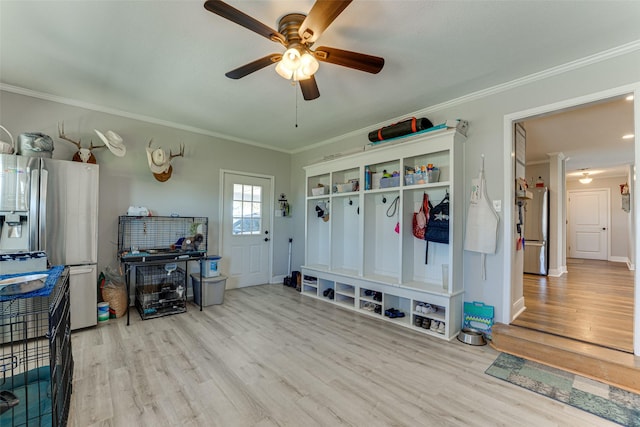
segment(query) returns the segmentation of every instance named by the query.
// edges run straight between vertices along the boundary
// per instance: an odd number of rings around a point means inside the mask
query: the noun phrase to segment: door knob
[[[602,230],[605,231],[606,229],[606,227],[603,227]]]
[[[264,240],[266,242],[268,242],[270,239],[267,237],[265,237]]]

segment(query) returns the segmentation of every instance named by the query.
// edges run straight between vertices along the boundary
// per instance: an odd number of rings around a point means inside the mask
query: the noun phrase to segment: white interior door
[[[272,178],[223,171],[223,205],[221,238],[222,237],[222,272],[228,276],[226,288],[229,289],[270,283],[271,274],[271,212],[273,208],[272,203]]]
[[[569,257],[576,258],[607,260],[608,256],[609,202],[609,193],[608,189],[568,191],[569,201],[569,222],[568,226],[569,234]]]

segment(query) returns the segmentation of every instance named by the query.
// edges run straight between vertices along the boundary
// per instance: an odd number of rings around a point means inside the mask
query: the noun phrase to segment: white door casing
[[[227,276],[226,288],[230,289],[270,283],[271,274],[272,245],[271,236],[271,212],[273,208],[273,177],[254,175],[241,172],[221,171],[222,179],[221,227],[220,239],[222,273]]]
[[[569,190],[568,195],[568,211],[569,257],[576,258],[607,260],[609,253],[609,189],[595,189],[593,190]]]

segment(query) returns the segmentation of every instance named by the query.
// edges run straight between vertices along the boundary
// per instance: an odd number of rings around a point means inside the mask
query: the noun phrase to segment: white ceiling
[[[627,176],[629,165],[634,163],[634,139],[623,139],[624,135],[634,134],[634,119],[633,102],[623,96],[616,98],[581,106],[528,119],[523,121],[527,136],[526,153],[526,164],[548,162],[549,154],[562,153],[566,158],[567,178],[577,180],[585,172],[595,176],[604,177]]]
[[[268,67],[237,81],[226,78],[225,72],[271,53],[282,52],[281,46],[203,9],[203,0],[130,1],[122,0],[46,1],[0,0],[0,81],[5,89],[19,88],[144,117],[209,134],[292,152],[349,132],[362,131],[363,143],[378,125],[450,99],[601,52],[640,39],[640,1],[451,1],[355,0],[324,33],[316,44],[382,56],[386,61],[384,68],[377,76],[321,62],[316,78],[321,95],[318,100],[304,101],[298,91]],[[231,5],[272,27],[287,12],[309,12],[314,0],[227,1]]]

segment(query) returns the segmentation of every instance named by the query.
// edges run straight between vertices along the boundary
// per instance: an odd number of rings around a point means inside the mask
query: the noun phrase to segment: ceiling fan
[[[384,59],[380,57],[323,46],[312,50],[311,47],[324,31],[353,0],[317,0],[307,15],[296,13],[287,14],[279,19],[277,31],[220,0],[208,0],[203,4],[207,10],[231,21],[275,42],[282,44],[287,50],[283,53],[274,53],[249,63],[226,73],[227,78],[239,79],[270,65],[277,64],[276,71],[285,79],[298,81],[305,101],[318,98],[320,94],[314,75],[319,66],[318,61],[334,64],[374,74],[378,73],[384,66]]]

